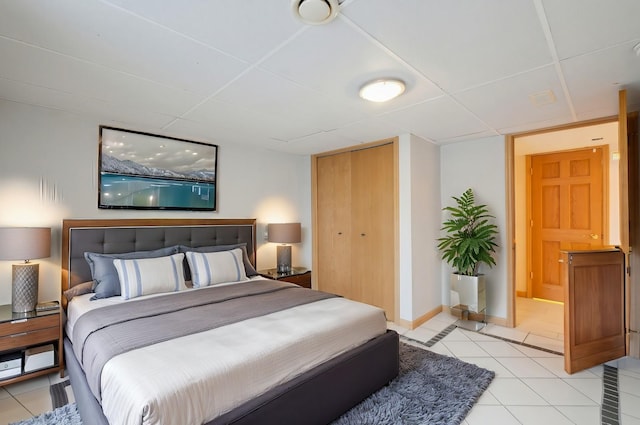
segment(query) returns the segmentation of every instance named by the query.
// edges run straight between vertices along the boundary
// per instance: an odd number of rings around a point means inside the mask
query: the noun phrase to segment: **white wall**
[[[492,137],[441,146],[440,152],[441,178],[441,207],[455,204],[452,196],[458,197],[469,188],[473,189],[476,202],[487,205],[491,214],[495,216],[495,223],[499,228],[498,246],[495,258],[497,265],[490,269],[483,265],[480,272],[486,275],[487,295],[487,315],[503,318],[507,318],[507,252],[509,248],[506,238],[506,226],[505,141],[503,136]],[[449,275],[453,269],[442,261],[441,285],[443,289],[441,302],[445,305],[449,305]],[[441,212],[441,223],[447,215]]]
[[[301,266],[311,267],[310,194],[310,157],[285,154],[246,146],[225,145],[223,139],[212,142],[219,145],[218,167],[218,212],[103,210],[97,209],[97,182],[98,126],[102,124],[125,128],[126,124],[100,121],[55,110],[0,100],[0,226],[52,226],[52,250],[50,258],[40,260],[40,300],[58,299],[60,291],[60,232],[62,219],[68,218],[257,218],[258,269],[275,266],[275,245],[265,243],[263,236],[267,222],[301,221],[304,241],[293,248],[293,264]],[[11,266],[14,262],[0,260],[0,304],[11,303]],[[157,133],[149,129],[137,129]]]
[[[413,135],[406,134],[399,137],[400,221],[400,319],[412,321],[441,306],[442,290],[440,283],[440,258],[435,245],[435,239],[439,238],[440,218],[440,156],[438,147]]]

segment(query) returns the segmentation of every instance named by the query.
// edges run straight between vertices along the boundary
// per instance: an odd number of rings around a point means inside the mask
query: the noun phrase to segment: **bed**
[[[387,330],[383,312],[377,308],[254,275],[256,238],[255,219],[126,219],[122,220],[64,220],[62,238],[62,299],[68,319],[65,326],[64,359],[83,424],[133,423],[222,424],[328,424],[398,375],[398,334]],[[88,294],[85,289],[103,255],[116,266],[121,283],[122,294],[91,300],[101,289]],[[205,261],[220,262],[216,269],[239,274],[237,282],[227,276],[224,282],[213,282],[198,262]],[[153,274],[176,275],[176,288],[165,291],[148,284]],[[160,257],[129,257],[123,253],[162,252]],[[89,252],[95,264],[84,257]],[[76,295],[67,303],[69,293]]]

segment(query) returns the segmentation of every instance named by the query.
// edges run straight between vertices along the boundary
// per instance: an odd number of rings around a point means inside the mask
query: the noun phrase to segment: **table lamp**
[[[12,312],[23,313],[35,310],[38,299],[39,264],[29,262],[33,259],[50,257],[51,237],[51,229],[38,227],[0,227],[0,260],[24,260],[24,264],[13,264],[12,269]]]
[[[277,247],[277,273],[287,273],[291,272],[291,246],[286,244],[301,242],[301,223],[272,223],[268,225],[268,242],[281,243]]]

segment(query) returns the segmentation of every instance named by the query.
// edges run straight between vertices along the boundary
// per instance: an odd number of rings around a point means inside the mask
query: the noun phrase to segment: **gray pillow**
[[[88,281],[76,285],[69,289],[62,293],[69,302],[73,297],[93,292],[93,288],[94,282],[92,281]]]
[[[178,252],[178,245],[150,251],[140,251],[125,253],[106,254],[87,252],[84,253],[85,258],[89,265],[94,283],[93,289],[95,293],[91,300],[116,296],[120,296],[120,284],[116,268],[113,263],[113,259],[131,259],[154,258],[172,255]]]
[[[243,253],[243,260],[246,276],[250,277],[258,275],[258,274],[248,257],[246,246],[246,243],[237,243],[239,244],[221,245],[212,246],[192,247],[181,245],[179,247],[179,252],[199,252],[203,253],[210,252],[217,252],[230,250],[240,248]],[[186,259],[184,263],[185,271],[185,280],[191,281],[191,272]]]

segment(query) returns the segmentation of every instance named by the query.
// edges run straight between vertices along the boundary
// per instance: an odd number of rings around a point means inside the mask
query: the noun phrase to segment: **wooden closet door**
[[[394,289],[394,195],[393,154],[393,144],[389,144],[351,152],[351,195],[352,261],[351,272],[352,288],[357,300],[383,308],[389,319],[393,321],[395,304]]]
[[[319,290],[340,295],[350,299],[356,299],[352,289],[351,278],[351,151],[339,154],[321,157],[317,158],[317,204],[316,223],[318,229],[317,234],[317,260],[318,266],[315,272]]]

